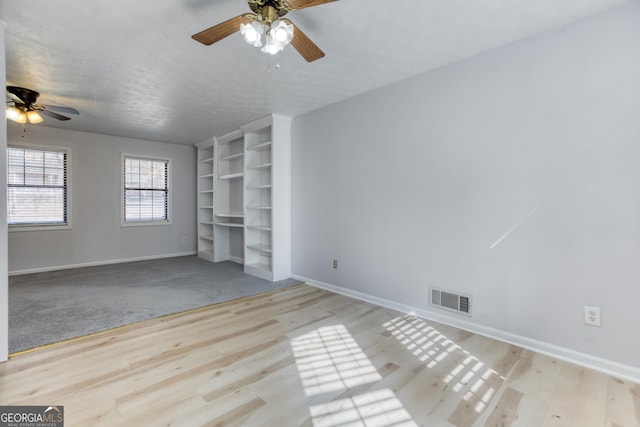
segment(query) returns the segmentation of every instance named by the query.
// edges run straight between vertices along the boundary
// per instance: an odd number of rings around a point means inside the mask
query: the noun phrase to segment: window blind
[[[124,157],[123,167],[124,179],[123,203],[124,209],[124,222],[168,221],[168,161],[130,157]]]
[[[65,150],[42,149],[15,147],[7,147],[7,183],[8,225],[67,225],[67,155]]]

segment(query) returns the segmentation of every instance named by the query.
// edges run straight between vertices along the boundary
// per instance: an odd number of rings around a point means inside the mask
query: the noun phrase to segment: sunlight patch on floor
[[[422,362],[426,363],[427,368],[432,369],[454,354],[467,356],[452,369],[448,373],[442,380],[446,384],[456,393],[463,393],[462,398],[467,402],[475,400],[474,410],[479,414],[484,411],[495,394],[497,390],[488,384],[494,375],[504,380],[496,371],[488,367],[480,360],[423,320],[412,316],[407,315],[395,318],[383,325],[387,330]]]
[[[306,395],[330,398],[327,394],[345,392],[355,387],[369,384],[373,388],[382,377],[343,324],[322,327],[291,340],[291,345],[299,375]],[[349,397],[314,405],[309,408],[313,425],[317,427],[354,427],[359,426],[376,427],[381,426],[418,427],[392,390],[386,388],[379,390],[372,390]]]
[[[314,427],[354,427],[358,426],[377,427],[417,427],[411,416],[405,409],[392,390],[388,388],[330,402],[320,405],[312,406],[310,410]]]
[[[301,380],[307,396],[311,396],[338,390],[345,390],[358,385],[373,383],[381,379],[381,377],[375,368],[343,325],[332,325],[315,330],[292,340],[291,345]]]

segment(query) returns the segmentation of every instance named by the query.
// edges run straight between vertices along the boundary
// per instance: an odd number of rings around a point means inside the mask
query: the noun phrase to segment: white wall
[[[640,3],[635,1],[557,31],[534,37],[294,119],[293,125],[292,216],[292,268],[295,275],[433,313],[427,305],[429,284],[473,294],[473,325],[540,342],[640,369],[638,336],[640,288]],[[584,304],[602,307],[602,328],[583,326]],[[339,259],[339,269],[332,270],[331,259]]]
[[[22,126],[11,123],[8,127],[8,142],[71,147],[72,230],[9,232],[9,272],[18,272],[150,257],[159,257],[196,252],[196,149],[192,146],[162,143],[50,128],[38,125],[28,125],[22,139]],[[172,178],[172,225],[158,226],[120,227],[121,167],[121,153],[166,158],[171,158]]]
[[[8,360],[8,278],[7,255],[7,228],[6,187],[6,120],[0,120],[0,362]],[[4,21],[0,17],[0,81],[6,82],[5,55],[5,44],[4,31],[5,25]]]

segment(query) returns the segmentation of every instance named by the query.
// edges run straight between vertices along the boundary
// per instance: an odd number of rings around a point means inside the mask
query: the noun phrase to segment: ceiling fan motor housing
[[[255,13],[263,16],[263,18],[267,18],[264,13],[264,8],[270,8],[274,10],[268,12],[269,14],[274,13],[278,16],[273,16],[271,20],[272,21],[287,14],[289,12],[295,10],[286,0],[248,0],[248,4],[251,10]]]
[[[39,96],[39,92],[29,89],[21,87],[13,86],[7,86],[7,91],[15,96],[24,102],[27,106],[36,103]]]
[[[264,5],[266,6],[263,6],[260,13],[262,17],[262,21],[266,24],[268,25],[278,18],[278,14],[277,9],[272,6],[268,5]]]

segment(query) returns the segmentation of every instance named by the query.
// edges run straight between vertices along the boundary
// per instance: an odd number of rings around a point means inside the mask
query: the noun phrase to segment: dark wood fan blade
[[[294,31],[293,38],[291,42],[293,46],[301,55],[307,62],[312,62],[325,56],[324,52],[295,25],[288,20],[285,20],[294,26]]]
[[[58,106],[50,105],[43,105],[41,106],[45,108],[44,109],[55,111],[68,114],[80,114],[76,109],[69,107]]]
[[[333,2],[338,0],[287,0],[287,1],[292,8],[296,10],[320,5],[327,3]]]
[[[240,30],[240,23],[250,23],[253,19],[252,14],[245,14],[230,19],[191,36],[195,40],[206,45],[210,45]]]
[[[40,110],[40,113],[47,116],[61,121],[65,121],[70,120],[70,118],[56,113],[55,112],[44,109],[45,110]]]

